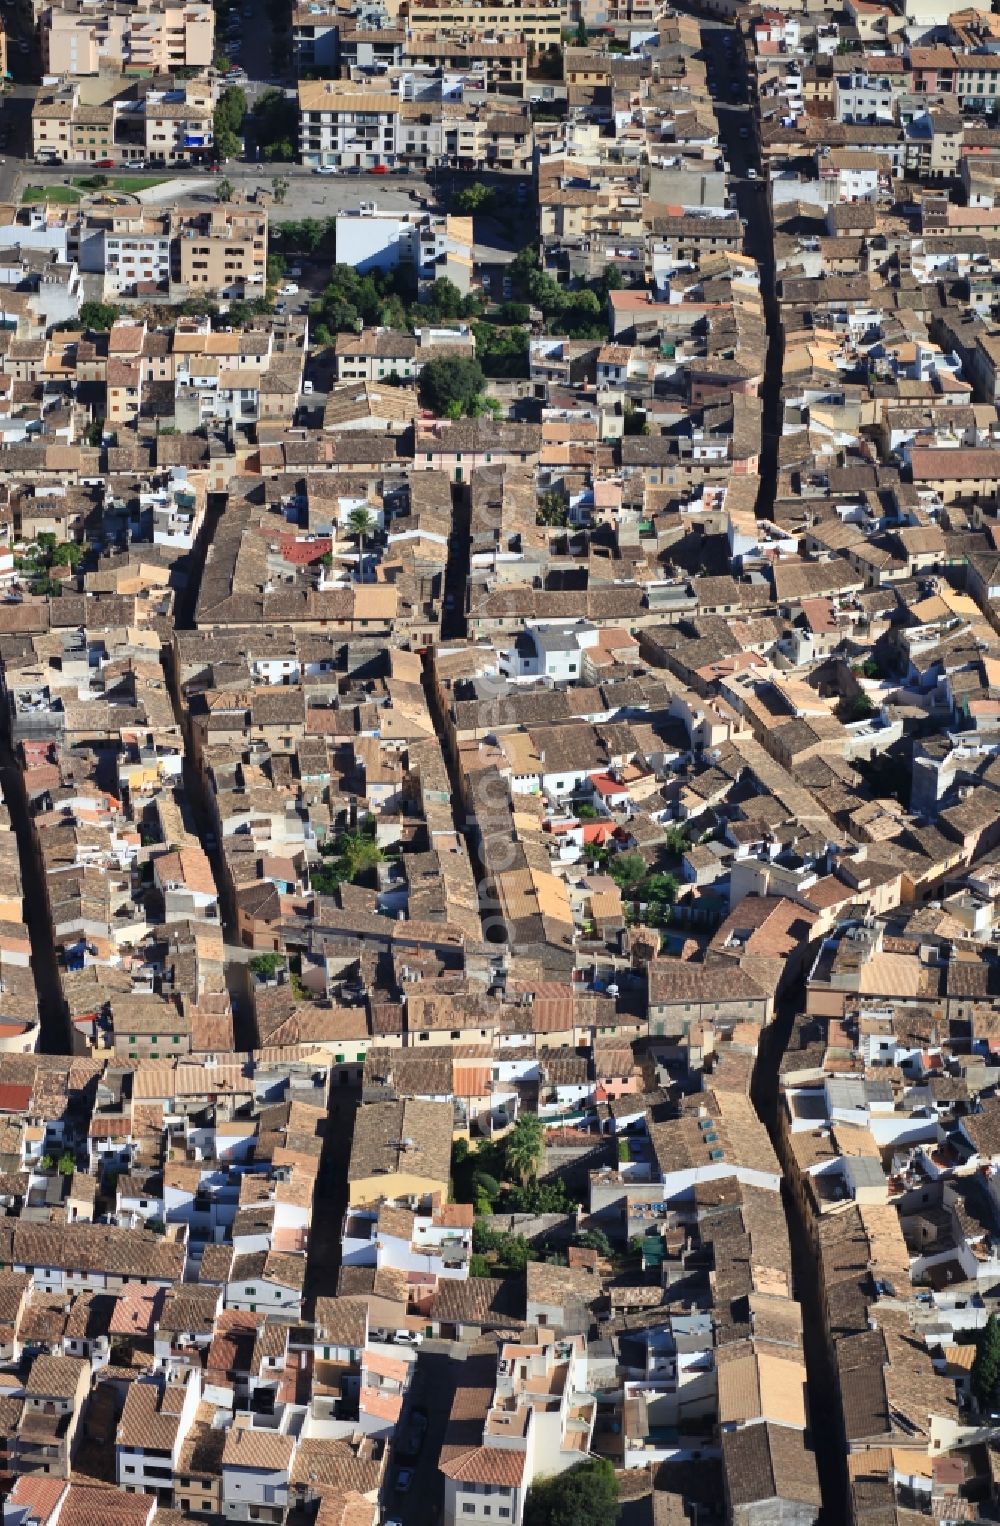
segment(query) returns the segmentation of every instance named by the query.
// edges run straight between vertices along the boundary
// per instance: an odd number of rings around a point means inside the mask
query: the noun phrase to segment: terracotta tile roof
[[[19,1476],[7,1500],[11,1505],[22,1507],[30,1520],[44,1526],[68,1487],[66,1481],[38,1474]]]
[[[513,1488],[522,1486],[526,1461],[526,1452],[491,1446],[482,1445],[469,1449],[454,1449],[442,1446],[440,1470],[444,1475],[460,1482],[503,1486]]]
[[[59,1518],[60,1526],[107,1526],[108,1521],[113,1521],[122,1526],[146,1526],[156,1506],[155,1497],[147,1494],[129,1494],[107,1487],[87,1485],[73,1482],[61,1508]]]
[[[807,1449],[803,1433],[793,1428],[766,1423],[746,1426],[722,1434],[723,1458],[729,1498],[733,1508],[748,1507],[773,1501],[788,1501],[818,1507],[821,1501],[814,1454]]]
[[[293,1484],[310,1492],[325,1492],[328,1487],[352,1490],[362,1494],[371,1493],[378,1488],[383,1468],[370,1441],[364,1438],[357,1446],[345,1439],[307,1438],[299,1443],[291,1476]]]
[[[275,1432],[234,1424],[227,1433],[223,1454],[223,1468],[234,1467],[277,1472],[290,1470],[295,1448],[293,1437]]]
[[[35,1359],[25,1386],[26,1395],[44,1398],[72,1398],[76,1395],[82,1373],[89,1370],[89,1364],[72,1357],[39,1355]]]

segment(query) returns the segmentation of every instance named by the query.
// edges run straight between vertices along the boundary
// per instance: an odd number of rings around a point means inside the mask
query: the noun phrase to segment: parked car
[[[385,164],[376,164],[370,168],[370,173],[374,175],[384,175],[390,172]]]
[[[422,1447],[428,1427],[428,1418],[422,1410],[414,1410],[411,1415],[402,1437],[398,1444],[397,1451],[399,1456],[405,1459],[416,1459]]]
[[[313,173],[319,175],[334,175],[338,174],[338,167],[334,165],[327,165],[319,165],[314,168]],[[352,171],[346,171],[349,173]]]
[[[356,165],[346,167],[343,172],[347,175],[358,176],[362,175],[364,172],[361,167]]]
[[[280,295],[287,297],[295,296],[299,293],[299,288],[294,282],[288,282],[279,288]]]
[[[114,169],[116,166],[116,161],[112,159],[104,159],[96,161],[95,168],[103,170],[106,169]]]
[[[403,1493],[408,1491],[412,1485],[414,1474],[414,1469],[407,1467],[402,1467],[397,1470],[394,1483],[394,1489],[398,1492]]]

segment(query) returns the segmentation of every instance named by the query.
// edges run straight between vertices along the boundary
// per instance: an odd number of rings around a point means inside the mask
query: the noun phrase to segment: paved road
[[[758,262],[768,335],[763,393],[763,439],[757,512],[767,514],[773,506],[777,468],[777,444],[780,431],[781,338],[775,294],[775,272],[769,199],[764,185],[750,107],[741,100],[749,78],[739,41],[735,37],[728,49],[724,43],[725,24],[699,18],[702,46],[712,72],[720,132],[735,181],[737,204],[746,226],[745,249]],[[836,1526],[849,1515],[841,1415],[836,1397],[835,1377],[823,1332],[818,1267],[802,1210],[787,1188],[783,1193],[790,1244],[795,1295],[802,1305],[810,1419],[810,1437],[815,1451],[823,1502],[820,1520],[823,1526]],[[782,1000],[755,1069],[752,1098],[787,1176],[792,1166],[778,1124],[778,1065],[790,1037],[795,1012],[801,1009],[805,989],[801,981]]]
[[[769,196],[763,177],[751,107],[746,99],[748,75],[740,41],[736,38],[727,49],[724,38],[733,35],[731,29],[718,22],[701,21],[702,46],[711,71],[720,132],[735,183],[736,202],[746,227],[745,249],[758,263],[768,340],[762,396],[763,434],[757,505],[758,516],[771,515],[777,484],[777,462],[781,420],[780,396],[782,353],[779,318],[775,297],[775,277]],[[739,91],[739,98],[732,93],[734,83]]]
[[[21,771],[7,737],[5,720],[4,733],[0,739],[0,783],[16,838],[21,869],[24,907],[31,948],[31,966],[38,1000],[40,1023],[40,1052],[48,1054],[62,1054],[70,1051],[70,1037],[67,1025],[44,878],[34,847],[35,840]]]
[[[439,1342],[424,1342],[419,1351],[409,1406],[422,1409],[428,1416],[428,1429],[416,1463],[408,1461],[404,1465],[415,1468],[411,1487],[402,1494],[393,1489],[396,1467],[390,1469],[383,1495],[383,1520],[400,1522],[402,1526],[434,1526],[441,1518],[443,1507],[443,1478],[437,1464],[460,1368],[460,1361],[468,1349]]]

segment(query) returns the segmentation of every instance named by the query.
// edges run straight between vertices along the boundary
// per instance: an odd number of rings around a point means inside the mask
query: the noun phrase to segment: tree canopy
[[[78,318],[78,324],[89,330],[96,331],[108,330],[121,313],[122,309],[112,304],[91,300],[82,303]]]
[[[479,362],[469,357],[453,355],[445,355],[431,359],[424,366],[419,377],[418,392],[421,405],[440,417],[475,413],[485,385],[485,376]]]
[[[298,113],[295,101],[289,98],[279,89],[269,89],[262,94],[254,109],[253,116],[254,130],[264,158],[268,160],[291,161],[297,156]]]
[[[487,211],[492,207],[495,201],[495,191],[479,181],[474,183],[458,191],[452,200],[452,207],[455,212],[464,215],[471,215]]]
[[[222,159],[236,156],[240,150],[239,135],[247,113],[247,100],[244,91],[236,86],[230,86],[223,91],[216,106],[213,121],[213,131],[215,151]]]
[[[991,1314],[977,1341],[976,1356],[971,1372],[970,1383],[972,1392],[982,1407],[988,1407],[992,1401],[1000,1375],[1000,1325],[995,1314]]]
[[[536,1180],[542,1164],[545,1132],[543,1123],[536,1114],[522,1112],[504,1143],[507,1166],[512,1175],[518,1178],[523,1187]]]
[[[538,1479],[529,1490],[525,1504],[524,1526],[592,1526],[596,1522],[613,1522],[617,1513],[618,1485],[613,1466],[607,1459],[590,1459],[556,1476]]]

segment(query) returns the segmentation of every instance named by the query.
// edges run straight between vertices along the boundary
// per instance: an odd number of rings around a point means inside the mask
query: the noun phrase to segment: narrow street
[[[331,1297],[336,1294],[341,1262],[341,1239],[347,1203],[347,1179],[356,1110],[360,1102],[360,1087],[336,1087],[332,1094],[315,1193],[304,1294],[304,1317],[311,1320],[314,1316],[315,1300],[319,1297]]]
[[[34,836],[21,771],[10,745],[5,717],[3,738],[0,742],[0,782],[16,838],[22,878],[24,912],[31,945],[31,967],[37,996],[40,1024],[40,1052],[48,1054],[64,1054],[72,1051],[48,909],[48,899],[41,869],[34,847]]]
[[[715,79],[714,93],[717,119],[739,211],[745,227],[744,249],[758,264],[767,338],[762,397],[762,438],[756,511],[759,517],[770,517],[777,488],[778,446],[781,430],[781,379],[783,346],[775,285],[775,267],[769,195],[761,167],[751,101],[733,98],[733,90],[745,85],[748,97],[753,93],[741,45],[735,41],[727,48],[723,38],[734,36],[733,27],[700,17],[702,49]]]
[[[801,1305],[807,1380],[807,1397],[811,1440],[815,1452],[823,1503],[819,1526],[841,1526],[850,1516],[845,1444],[835,1373],[826,1342],[819,1293],[819,1265],[801,1208],[793,1193],[785,1186],[782,1192],[790,1243],[795,1296]],[[750,1096],[768,1132],[786,1181],[795,1168],[788,1154],[778,1123],[780,1061],[788,1045],[796,1012],[804,1009],[804,980],[799,980],[778,1004],[777,1014],[760,1047]]]
[[[745,231],[744,249],[758,264],[767,338],[762,397],[762,437],[756,510],[758,517],[770,517],[777,489],[778,448],[781,432],[781,384],[783,349],[776,284],[770,202],[761,168],[751,102],[741,100],[743,92],[753,96],[741,46],[733,40],[727,48],[724,38],[734,36],[732,27],[699,17],[703,50],[714,81],[718,122]],[[799,1203],[785,1185],[782,1193],[790,1244],[795,1295],[802,1307],[810,1428],[823,1500],[821,1526],[841,1526],[850,1513],[841,1415],[834,1372],[826,1342],[819,1293],[819,1266]],[[788,1157],[778,1125],[779,1065],[790,1038],[795,1014],[804,1007],[804,982],[800,981],[781,1000],[775,1021],[760,1048],[751,1096],[778,1157],[786,1181],[795,1165]]]

